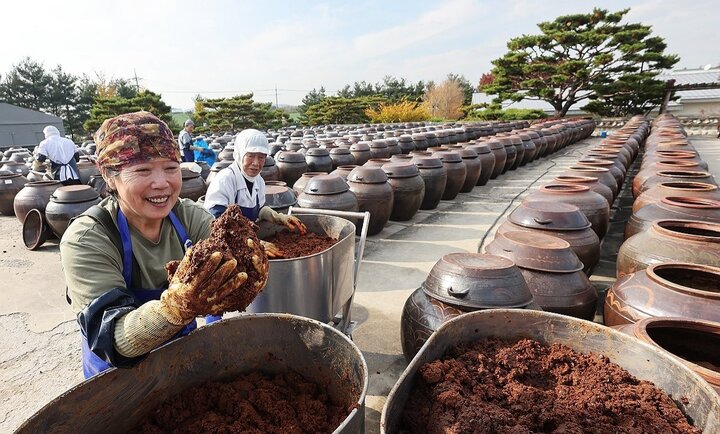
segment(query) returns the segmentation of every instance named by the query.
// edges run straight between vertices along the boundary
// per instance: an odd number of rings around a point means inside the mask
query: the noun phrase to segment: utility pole
[[[136,90],[139,94],[140,90],[139,85],[139,81],[135,68],[134,69],[134,77],[136,85]]]
[[[275,95],[276,105],[276,109],[279,109],[278,98],[278,93],[277,84],[275,84]]]

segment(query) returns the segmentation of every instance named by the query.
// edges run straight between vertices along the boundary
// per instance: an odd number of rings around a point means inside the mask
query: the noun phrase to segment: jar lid
[[[508,217],[509,221],[517,225],[529,228],[560,231],[567,230],[583,230],[591,227],[591,224],[583,212],[576,206],[571,204],[560,202],[538,201],[523,201]]]
[[[341,147],[335,147],[337,148],[332,148],[329,153],[331,155],[347,155],[351,154],[350,149]]]
[[[502,143],[498,140],[490,140],[486,142],[487,146],[492,150],[496,150],[503,149],[504,147],[503,143]]]
[[[353,151],[361,151],[361,152],[370,150],[370,146],[369,142],[365,141],[361,141],[351,145],[350,150]]]
[[[433,267],[428,276],[422,285],[423,291],[429,296],[453,305],[474,308],[522,308],[532,303],[533,297],[518,267],[509,259],[495,255],[471,253],[454,253],[443,256]]]
[[[419,170],[417,166],[411,162],[405,163],[388,163],[382,166],[382,170],[387,174],[388,178],[406,178],[410,177],[419,176]]]
[[[269,155],[267,155],[265,159],[264,166],[262,167],[268,167],[275,166],[275,161],[273,157]]]
[[[401,135],[398,140],[398,142],[403,143],[413,142],[413,140],[412,136],[405,134],[406,135]]]
[[[536,232],[522,231],[510,231],[503,233],[496,233],[494,240],[486,248],[487,253],[503,256],[513,261],[518,267],[528,269],[548,272],[565,273],[577,272],[583,270],[583,265],[571,248],[567,241],[551,235]]]
[[[275,155],[278,162],[285,162],[292,163],[305,162],[305,158],[304,154],[294,151],[282,151]]]
[[[440,158],[442,162],[453,163],[462,162],[462,157],[458,152],[454,151],[437,151],[432,154],[436,157]]]
[[[423,169],[442,168],[443,166],[442,162],[439,158],[431,156],[415,156],[412,160],[417,166],[418,168]]]
[[[57,203],[74,203],[90,201],[99,198],[98,192],[93,188],[88,185],[72,185],[68,186],[58,187],[52,195],[51,194],[50,200]]]
[[[384,140],[380,139],[375,139],[377,140],[372,140],[372,142],[370,142],[370,148],[386,148],[388,147],[388,143]]]
[[[347,182],[352,182],[365,184],[384,183],[388,181],[388,177],[381,167],[377,166],[359,166],[352,170],[348,175]]]
[[[323,148],[312,148],[307,150],[306,154],[307,156],[320,157],[329,156],[329,152],[327,149]]]
[[[303,191],[304,193],[314,195],[325,195],[342,193],[349,190],[349,187],[344,179],[335,173],[330,173],[332,174],[313,176],[307,183]]]
[[[468,146],[468,148],[474,150],[478,155],[483,154],[491,153],[490,147],[486,144],[476,144]]]
[[[478,153],[476,152],[472,149],[468,148],[463,148],[465,149],[460,149],[455,152],[458,152],[461,156],[461,158],[466,159],[474,159],[478,157]]]

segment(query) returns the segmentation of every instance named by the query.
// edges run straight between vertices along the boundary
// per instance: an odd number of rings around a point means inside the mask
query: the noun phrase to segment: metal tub
[[[358,405],[333,433],[364,433],[364,405],[368,382],[367,366],[360,350],[342,333],[320,322],[291,315],[268,314],[264,315],[243,315],[201,327],[187,336],[151,352],[148,357],[132,369],[111,369],[78,385],[53,400],[24,423],[16,432],[21,434],[50,433],[124,433],[138,425],[148,413],[164,402],[186,389],[208,381],[226,381],[253,370],[259,370],[271,374],[285,372],[292,369],[318,384],[327,385],[331,399],[339,402]]]
[[[715,393],[711,386],[679,361],[664,351],[617,331],[598,324],[553,313],[518,309],[498,309],[468,313],[446,322],[434,333],[412,360],[390,392],[381,414],[381,433],[398,433],[402,413],[415,382],[418,369],[425,363],[442,358],[450,348],[462,342],[468,342],[487,337],[510,338],[528,337],[545,344],[560,343],[582,353],[592,352],[604,355],[639,379],[650,381],[666,393],[672,396],[678,406],[705,434],[720,433],[720,396]],[[681,396],[690,400],[686,405],[680,400]]]
[[[337,243],[325,251],[313,255],[291,259],[273,259],[269,261],[269,274],[267,283],[261,294],[246,308],[249,313],[264,313],[268,312],[289,313],[314,319],[328,323],[351,299],[354,292],[355,226],[351,221],[336,216],[308,214],[295,214],[306,225],[309,231],[339,239]],[[285,228],[284,226],[262,223],[258,234],[261,239]]]

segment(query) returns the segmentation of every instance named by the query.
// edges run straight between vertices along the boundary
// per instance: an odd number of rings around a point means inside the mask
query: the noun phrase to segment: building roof
[[[16,106],[5,102],[0,102],[0,125],[11,125],[34,124],[57,125],[58,123],[62,126],[62,119],[58,117],[41,112]]]
[[[676,85],[682,85],[712,83],[717,83],[720,87],[720,66],[697,69],[688,69],[674,70],[670,72],[659,75],[658,79],[665,81],[673,79]],[[698,101],[720,101],[720,88],[715,89],[683,90],[674,92],[679,98],[679,100],[671,102],[670,105],[677,105],[683,102]]]

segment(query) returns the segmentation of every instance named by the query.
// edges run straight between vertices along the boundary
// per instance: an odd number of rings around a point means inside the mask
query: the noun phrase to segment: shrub
[[[414,102],[405,100],[397,103],[382,103],[376,108],[369,107],[365,110],[365,114],[370,118],[371,122],[376,123],[411,122],[418,121],[430,120],[430,115],[428,111],[424,106]]]

